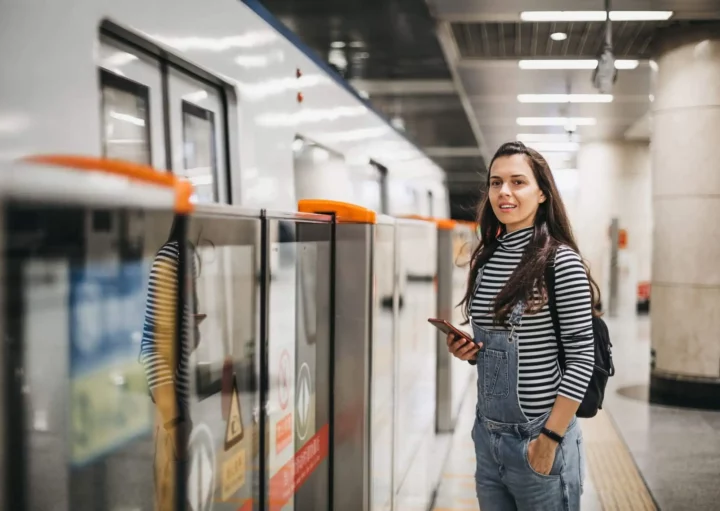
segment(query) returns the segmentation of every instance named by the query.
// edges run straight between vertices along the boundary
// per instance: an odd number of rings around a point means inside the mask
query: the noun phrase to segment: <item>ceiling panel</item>
[[[605,4],[600,0],[544,0],[540,2],[536,0],[429,0],[432,6],[432,12],[438,19],[454,21],[519,21],[521,12],[543,10],[547,11],[574,10],[582,11],[591,10],[603,10]],[[611,7],[615,10],[636,10],[640,11],[653,10],[669,10],[675,12],[673,19],[720,19],[720,2],[713,0],[616,0]]]
[[[508,23],[482,22],[480,23],[452,23],[452,29],[461,57],[465,59],[486,58],[595,58],[602,51],[605,41],[605,22],[569,23]],[[613,22],[612,27],[613,50],[617,58],[649,58],[649,47],[654,31],[665,24],[654,22]],[[567,34],[567,40],[560,42],[552,41],[550,35],[556,32],[563,32]]]
[[[263,4],[290,29],[294,32],[324,60],[328,61],[332,42],[341,42],[346,44],[342,51],[348,63],[347,69],[340,73],[346,78],[384,79],[388,78],[405,79],[413,78],[434,79],[445,79],[451,76],[434,32],[434,23],[423,0],[264,0]]]
[[[493,97],[499,95],[512,96],[515,100],[518,94],[592,94],[597,92],[592,83],[592,72],[588,70],[520,70],[516,62],[496,61],[484,61],[481,65],[473,63],[460,63],[459,74],[468,96],[488,96]],[[650,92],[651,71],[646,62],[634,70],[619,70],[613,89],[613,94],[619,97],[626,96],[641,96],[646,99]]]
[[[404,122],[406,131],[423,147],[478,147],[473,135],[465,112],[457,95],[419,95],[405,96],[371,95],[371,102],[387,117],[391,119],[398,117]]]
[[[452,80],[452,76],[436,35],[436,24],[425,0],[262,0],[265,7],[291,30],[322,60],[334,67],[342,77],[349,81],[368,85],[370,103],[389,120],[398,118],[404,125],[404,130],[411,139],[422,148],[477,148],[477,142]],[[433,159],[449,173],[475,172],[477,162],[462,158]],[[403,91],[403,84],[412,84],[412,90]],[[434,88],[438,89],[430,93],[422,91]],[[451,87],[437,87],[447,82]],[[339,65],[345,59],[346,66]]]

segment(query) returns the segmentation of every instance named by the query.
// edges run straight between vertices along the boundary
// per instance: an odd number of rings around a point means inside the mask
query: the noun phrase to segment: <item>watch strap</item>
[[[541,431],[541,433],[553,440],[559,444],[564,440],[564,437],[544,427],[543,427]]]

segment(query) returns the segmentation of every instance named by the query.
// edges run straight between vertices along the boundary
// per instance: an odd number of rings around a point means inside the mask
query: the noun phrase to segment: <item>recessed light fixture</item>
[[[613,101],[613,95],[609,94],[521,94],[517,96],[519,103],[609,103]]]
[[[558,59],[554,60],[542,59],[537,60],[520,60],[518,63],[519,68],[523,70],[591,70],[597,68],[598,61],[594,59]],[[637,68],[639,64],[639,60],[625,60],[619,59],[615,61],[615,69],[633,69]]]
[[[518,117],[516,120],[517,124],[523,126],[566,126],[570,125],[579,126],[590,126],[596,124],[596,119],[587,117],[575,117],[571,118],[561,117]]]
[[[563,41],[567,39],[567,34],[563,32],[555,32],[550,35],[550,38],[555,41]]]
[[[335,41],[330,44],[331,48],[337,49],[341,49],[346,47],[346,43],[342,41]]]
[[[520,16],[522,21],[535,22],[589,22],[606,21],[607,15],[605,11],[523,11]],[[669,19],[674,14],[673,11],[610,11],[610,20],[615,21],[663,21]]]
[[[524,143],[547,142],[567,142],[571,141],[576,142],[580,142],[580,137],[575,134],[570,138],[567,133],[520,133],[522,134],[517,134],[516,139]]]
[[[525,144],[539,152],[575,152],[579,150],[579,144],[575,142],[529,142]]]

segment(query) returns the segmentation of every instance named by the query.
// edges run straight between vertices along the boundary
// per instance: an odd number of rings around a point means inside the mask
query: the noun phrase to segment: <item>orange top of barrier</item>
[[[316,199],[303,199],[298,202],[298,211],[305,213],[318,213],[323,214],[334,213],[339,223],[351,223],[376,224],[377,220],[376,212],[357,205],[337,201]]]
[[[445,230],[452,230],[456,227],[457,223],[455,220],[438,218],[439,219],[435,219],[435,223],[436,223],[438,229]]]
[[[129,179],[175,189],[175,212],[180,213],[190,213],[195,208],[190,200],[193,192],[192,184],[187,180],[178,178],[170,173],[159,171],[149,166],[141,165],[125,161],[73,155],[37,155],[24,158],[27,162],[82,170],[97,171],[125,177]]]
[[[460,221],[456,221],[451,219],[444,218],[440,218],[426,217],[420,215],[414,214],[404,215],[399,218],[402,218],[426,221],[435,223],[438,229],[445,230],[453,230]]]

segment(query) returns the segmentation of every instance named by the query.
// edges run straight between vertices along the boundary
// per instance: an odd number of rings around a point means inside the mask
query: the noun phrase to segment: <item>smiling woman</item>
[[[448,336],[449,351],[476,366],[478,373],[478,394],[477,417],[472,435],[476,450],[476,489],[481,509],[514,510],[532,510],[579,509],[584,461],[581,430],[575,417],[593,372],[594,353],[593,332],[593,305],[596,301],[595,285],[578,252],[564,207],[548,164],[538,152],[519,142],[511,142],[500,147],[490,164],[487,195],[479,207],[480,243],[473,256],[466,294],[462,304],[473,328],[474,344]],[[554,266],[555,281],[545,282],[546,268]],[[555,297],[551,311],[548,297],[551,291]],[[553,316],[557,316],[559,328],[555,327]]]

